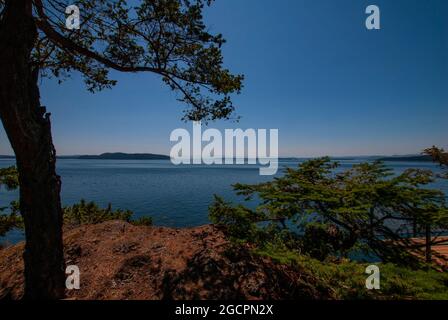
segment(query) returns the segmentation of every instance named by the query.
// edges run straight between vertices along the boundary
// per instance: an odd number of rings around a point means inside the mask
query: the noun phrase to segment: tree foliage
[[[434,162],[439,163],[442,168],[447,169],[448,169],[448,154],[444,149],[433,146],[434,147],[425,149],[423,153],[432,157]],[[447,172],[444,177],[448,179],[448,172]]]
[[[315,292],[315,296],[308,297],[314,299],[322,299],[323,295],[326,299],[343,300],[374,299],[379,300],[448,300],[448,294],[447,286],[448,280],[448,273],[430,269],[420,270],[413,270],[405,266],[400,266],[390,263],[374,263],[381,269],[381,281],[380,290],[370,290],[366,288],[366,267],[372,263],[361,263],[344,259],[339,261],[327,261],[323,262],[291,251],[282,251],[275,247],[269,246],[255,251],[257,255],[271,259],[282,265],[292,265],[299,272],[301,279],[302,291]]]
[[[210,33],[203,21],[203,10],[212,4],[213,0],[142,0],[136,1],[114,0],[80,0],[76,2],[81,14],[80,30],[66,28],[66,8],[74,3],[68,0],[33,0],[33,13],[39,34],[30,63],[45,77],[55,77],[62,81],[76,71],[82,74],[88,90],[93,92],[114,86],[116,82],[111,76],[110,70],[122,72],[149,72],[159,75],[164,83],[179,94],[178,99],[189,106],[184,115],[184,120],[204,120],[229,119],[235,109],[230,97],[231,93],[239,93],[242,88],[243,75],[233,75],[224,65],[221,48],[225,41],[222,35]],[[2,18],[6,1],[0,0],[0,19]]]
[[[17,227],[23,227],[23,222],[19,214],[19,206],[17,201],[12,201],[9,205],[5,206],[2,204],[0,204],[0,237],[3,236],[10,230]],[[16,167],[10,167],[6,168],[0,168],[0,192],[2,187],[9,191],[17,189],[19,184],[18,179],[18,173]]]
[[[159,75],[164,83],[179,94],[179,100],[190,106],[184,113],[184,120],[202,120],[229,119],[234,109],[230,94],[239,93],[242,87],[243,76],[233,74],[223,66],[223,58],[221,48],[225,41],[221,34],[210,34],[203,21],[203,10],[212,4],[213,0],[145,0],[135,1],[113,0],[80,0],[76,2],[81,14],[80,30],[69,30],[66,26],[66,8],[73,3],[68,0],[34,0],[34,18],[39,31],[39,38],[34,49],[31,64],[45,76],[59,78],[61,81],[70,76],[72,71],[79,71],[83,76],[89,91],[101,90],[115,85],[116,81],[111,78],[111,70],[122,72],[149,72]],[[0,1],[0,12],[5,1]]]
[[[217,197],[215,202],[210,208],[210,217],[213,222],[223,227],[232,238],[238,241],[246,241],[263,246],[269,243],[276,243],[291,249],[307,253],[319,259],[330,257],[344,257],[357,250],[362,250],[368,254],[380,257],[384,261],[418,263],[410,251],[419,250],[419,246],[408,238],[427,225],[431,225],[434,231],[446,231],[448,227],[448,210],[443,192],[426,187],[434,180],[433,172],[424,170],[410,169],[396,176],[381,162],[366,163],[358,164],[347,170],[341,170],[337,162],[333,162],[327,157],[304,162],[297,168],[288,168],[284,176],[270,182],[254,185],[238,184],[234,186],[237,194],[244,196],[246,200],[258,199],[260,203],[254,210],[241,205],[235,206]],[[432,242],[436,244],[439,238],[435,237]]]
[[[184,120],[202,120],[231,119],[235,108],[231,99],[232,94],[239,93],[242,88],[243,76],[233,74],[224,66],[221,48],[225,41],[221,35],[210,33],[204,22],[203,13],[213,0],[80,0],[75,2],[81,13],[81,24],[79,30],[66,27],[67,10],[74,2],[67,0],[0,0],[0,41],[4,46],[0,52],[0,112],[3,125],[16,155],[21,178],[21,208],[27,230],[27,241],[25,251],[25,296],[34,299],[60,299],[64,291],[62,227],[62,210],[60,202],[60,180],[56,173],[56,153],[52,140],[50,115],[40,103],[39,77],[55,77],[62,81],[76,71],[82,74],[88,89],[93,92],[111,87],[116,84],[111,71],[136,73],[145,72],[155,74],[178,95],[178,99],[188,106],[184,112]]]
[[[16,167],[9,167],[7,168],[0,168],[0,189],[3,185],[8,191],[13,190],[17,188],[19,184],[18,177],[18,173]]]

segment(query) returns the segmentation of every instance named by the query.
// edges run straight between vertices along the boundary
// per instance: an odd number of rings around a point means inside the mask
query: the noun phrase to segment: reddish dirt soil
[[[67,299],[111,300],[122,299],[149,300],[168,299],[270,299],[327,298],[326,293],[318,293],[306,286],[298,273],[285,266],[276,265],[268,259],[253,257],[244,249],[237,252],[228,250],[228,245],[222,233],[211,225],[187,229],[178,229],[136,226],[120,221],[110,221],[103,224],[82,226],[65,232],[64,239],[66,265],[77,265],[80,270],[80,290],[66,290]],[[0,250],[0,299],[20,299],[23,294],[23,262],[22,258],[24,243]]]

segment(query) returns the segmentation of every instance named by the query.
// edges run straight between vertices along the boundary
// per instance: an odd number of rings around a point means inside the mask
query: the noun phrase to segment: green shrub
[[[332,262],[326,261],[325,263],[294,251],[289,251],[279,247],[267,246],[269,247],[255,249],[254,253],[261,256],[268,257],[279,263],[293,266],[310,285],[319,290],[332,293],[334,299],[389,299],[444,300],[448,300],[448,274],[430,269],[426,270],[414,270],[388,263],[376,263],[380,270],[380,290],[368,290],[364,284],[368,275],[364,272],[369,264],[350,261],[346,259]]]
[[[93,202],[87,202],[81,199],[80,203],[69,206],[63,208],[63,219],[65,225],[74,226],[78,226],[84,224],[95,224],[113,220],[122,220],[137,225],[152,226],[152,217],[142,217],[136,220],[132,220],[133,212],[129,210],[113,210],[110,204],[105,208],[101,208]],[[23,219],[20,214],[19,201],[13,201],[8,207],[0,207],[0,237],[5,236],[6,233],[15,228],[20,229],[24,229]],[[4,187],[8,190],[16,190],[19,186],[19,177],[17,169],[13,166],[8,168],[0,168],[0,188]]]
[[[225,202],[218,196],[210,207],[210,218],[212,222],[223,228],[231,240],[239,242],[249,242],[258,246],[264,246],[273,240],[288,239],[290,249],[298,249],[322,260],[330,256],[347,257],[361,248],[369,256],[379,256],[383,261],[420,267],[420,261],[412,252],[418,245],[408,240],[408,235],[415,231],[429,227],[438,231],[448,230],[448,208],[443,191],[428,188],[429,184],[435,181],[435,175],[429,170],[409,169],[396,175],[381,162],[364,163],[353,165],[349,170],[341,171],[338,164],[327,157],[303,162],[296,168],[288,168],[284,176],[276,178],[272,181],[254,185],[235,184],[234,188],[237,194],[249,201],[255,198],[259,200],[259,205],[254,209]],[[302,241],[292,241],[300,232]],[[420,248],[424,248],[425,244],[419,244]],[[291,244],[300,246],[295,248]]]
[[[82,199],[79,203],[69,206],[63,208],[63,215],[64,225],[72,227],[88,224],[96,224],[113,220],[121,220],[140,226],[151,226],[153,222],[151,217],[141,217],[135,220],[132,218],[133,212],[129,210],[113,210],[110,204],[105,208],[101,208],[93,202],[87,202]],[[12,202],[10,207],[2,208],[5,212],[8,208],[10,213],[6,214],[0,211],[0,237],[6,236],[4,235],[13,229],[24,229],[23,219],[19,213],[19,206],[18,202]]]
[[[428,189],[428,185],[436,179],[430,171],[410,169],[396,176],[380,162],[358,164],[345,171],[337,170],[339,165],[328,158],[305,161],[296,169],[287,169],[285,175],[270,182],[254,185],[234,185],[237,195],[244,196],[246,201],[258,199],[260,204],[255,208],[231,204],[218,197],[210,207],[210,220],[221,228],[234,246],[244,243],[257,255],[268,257],[280,264],[292,266],[297,269],[301,283],[314,291],[335,299],[448,299],[448,274],[435,271],[410,252],[416,246],[406,238],[414,226],[417,230],[429,225],[436,230],[448,230],[448,210],[444,193],[439,190]],[[381,276],[380,290],[367,290],[366,285],[366,263],[349,260],[350,253],[357,253],[361,251],[369,256],[378,256],[384,263],[377,263]],[[399,240],[403,245],[397,246]]]
[[[23,220],[19,213],[19,207],[18,202],[14,201],[7,206],[0,206],[0,237],[4,236],[7,232],[14,228],[19,228],[23,227]],[[0,189],[3,187],[9,191],[17,189],[19,185],[18,174],[18,170],[14,167],[10,167],[6,168],[0,168]]]
[[[81,199],[80,203],[63,208],[64,225],[77,226],[85,224],[96,224],[113,220],[120,220],[135,224],[136,225],[152,225],[152,218],[148,217],[142,217],[134,221],[132,218],[133,212],[129,210],[120,210],[122,209],[113,210],[110,203],[106,208],[100,208],[95,202],[87,202]]]
[[[150,217],[144,216],[146,217],[141,217],[137,219],[132,220],[131,222],[133,225],[140,226],[151,226],[153,225],[153,221],[152,217]]]
[[[6,214],[2,213],[0,213],[0,237],[2,237],[6,235],[6,233],[15,228],[19,228],[19,229],[23,228],[23,220],[21,216],[15,213]]]

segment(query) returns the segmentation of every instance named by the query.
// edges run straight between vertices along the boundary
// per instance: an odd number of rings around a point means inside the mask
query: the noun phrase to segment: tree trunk
[[[63,297],[65,280],[62,235],[62,211],[60,201],[60,179],[55,170],[56,158],[52,141],[49,114],[45,114],[45,108],[41,107],[38,84],[38,68],[31,66],[31,53],[37,38],[37,30],[32,15],[32,7],[31,0],[8,0],[0,26],[0,117],[16,156],[20,186],[20,208],[25,224],[26,243],[24,255],[25,269],[25,299],[57,299]]]

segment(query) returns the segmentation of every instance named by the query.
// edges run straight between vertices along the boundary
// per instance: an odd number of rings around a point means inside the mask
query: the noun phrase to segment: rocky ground
[[[68,299],[136,299],[140,300],[177,299],[263,299],[326,298],[326,293],[318,293],[304,281],[299,273],[286,266],[278,265],[265,258],[255,257],[246,250],[228,250],[229,246],[222,233],[211,225],[186,229],[135,226],[121,221],[111,221],[96,225],[85,225],[65,232],[64,239],[66,265],[78,265],[80,272],[80,290],[66,291]],[[23,293],[23,262],[22,258],[24,243],[0,250],[0,299],[19,299]]]

